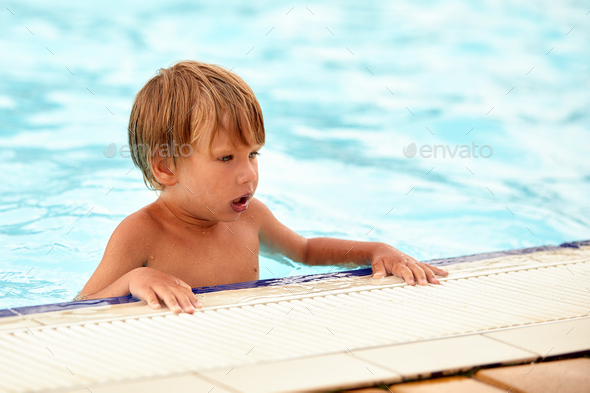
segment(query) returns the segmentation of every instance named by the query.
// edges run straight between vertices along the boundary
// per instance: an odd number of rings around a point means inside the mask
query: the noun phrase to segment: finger
[[[397,275],[401,275],[406,283],[410,284],[411,285],[415,285],[413,272],[409,268],[409,267],[405,265],[401,265],[398,270],[399,274],[395,274]]]
[[[194,308],[201,308],[203,307],[198,298],[197,295],[192,292],[192,288],[184,288],[183,286],[182,291],[187,294],[186,295],[190,302]]]
[[[178,285],[185,289],[185,293],[186,293],[191,304],[196,308],[201,308],[203,307],[201,303],[199,301],[197,297],[192,291],[192,287],[185,282],[179,279],[176,279]]]
[[[417,264],[411,262],[407,264],[408,268],[410,268],[417,280],[420,285],[427,285],[428,283],[427,278],[426,280],[426,275],[423,269]]]
[[[444,276],[448,275],[449,272],[434,266],[430,266],[429,264],[429,266],[433,271],[435,273]]]
[[[153,309],[157,309],[161,308],[160,302],[156,294],[152,289],[148,288],[147,288],[145,293],[143,294],[142,299],[143,300],[147,303],[149,307]]]
[[[439,284],[440,283],[438,279],[436,277],[433,272],[427,264],[421,264],[421,266],[426,275],[428,282],[435,284]]]
[[[448,272],[439,268],[435,266],[430,265],[423,262],[417,261],[415,258],[411,257],[410,256],[411,261],[412,261],[423,268],[426,267],[428,267],[433,273],[445,276],[448,275]]]
[[[191,286],[189,285],[185,282],[177,278],[176,281],[177,285],[187,288],[190,290],[192,290]]]
[[[421,266],[426,266],[430,269],[436,274],[443,275],[443,276],[448,274],[448,271],[446,271],[435,266],[434,266],[421,262],[418,261],[413,258],[412,258],[414,262],[420,265]]]
[[[196,294],[192,292],[192,288],[188,288],[187,293],[188,296],[192,304],[195,308],[202,308],[203,306],[199,300]]]
[[[381,278],[386,276],[387,274],[384,264],[383,260],[380,259],[373,263],[372,269],[373,271],[373,278]]]
[[[158,285],[151,288],[153,288],[156,293],[164,302],[169,309],[175,313],[179,313],[182,312],[182,309],[178,303],[176,297],[172,291],[171,291],[170,287],[162,285]]]
[[[203,306],[201,302],[198,298],[196,294],[193,294],[194,299],[194,303],[195,307],[196,308],[200,309],[204,307]]]
[[[191,302],[191,298],[194,298],[192,292],[187,289],[183,287],[172,287],[171,290],[174,294],[178,303],[181,305],[182,310],[190,314],[194,314],[195,308]]]

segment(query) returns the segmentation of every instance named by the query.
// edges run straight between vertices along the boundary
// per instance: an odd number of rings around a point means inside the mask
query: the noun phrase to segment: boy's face
[[[180,208],[181,213],[197,225],[205,227],[214,225],[220,221],[232,221],[237,220],[256,190],[258,182],[258,170],[257,153],[262,146],[254,145],[252,140],[248,139],[249,145],[241,145],[233,147],[225,131],[220,129],[213,142],[210,156],[207,151],[208,136],[201,139],[191,155],[185,159],[176,167],[175,176],[178,183],[170,189],[170,200]],[[249,195],[240,202],[247,202],[236,205],[231,202],[247,194]]]

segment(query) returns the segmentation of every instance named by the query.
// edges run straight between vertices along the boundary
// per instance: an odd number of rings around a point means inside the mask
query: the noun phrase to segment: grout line
[[[493,333],[495,332],[491,332],[487,333],[483,333],[481,334],[482,336],[495,341],[508,345],[515,348],[532,354],[537,356],[538,357],[532,361],[534,362],[538,361],[543,358],[543,355],[532,350],[522,347],[513,344],[494,337],[488,336],[487,334]],[[535,325],[529,325],[532,326],[537,326]],[[555,321],[550,321],[553,322]]]

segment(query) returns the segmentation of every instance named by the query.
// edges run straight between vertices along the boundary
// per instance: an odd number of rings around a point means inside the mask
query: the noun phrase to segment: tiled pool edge
[[[294,293],[271,286],[205,294],[207,311],[202,315],[173,314],[169,311],[151,312],[143,302],[6,318],[16,320],[12,327],[3,329],[3,345],[13,383],[24,391],[27,383],[14,380],[15,374],[38,385],[38,391],[49,391],[49,376],[57,375],[69,380],[55,386],[54,393],[81,393],[88,390],[114,393],[146,389],[145,375],[160,375],[149,382],[161,385],[162,390],[191,391],[195,389],[228,391],[291,393],[291,382],[306,388],[299,391],[346,389],[454,374],[475,367],[490,367],[539,361],[539,357],[590,351],[590,317],[588,313],[590,294],[585,287],[590,273],[590,246],[549,251],[487,259],[447,266],[452,277],[441,279],[442,286],[412,287],[395,276],[375,283],[368,275],[290,285]],[[149,357],[152,369],[146,371],[142,351],[161,355]],[[26,359],[48,366],[40,369],[18,361]],[[416,337],[405,337],[404,331],[413,331],[415,326],[423,333]],[[328,294],[334,287],[342,291],[355,288],[350,294]],[[112,353],[120,354],[116,363],[104,362]],[[387,340],[380,339],[386,330],[399,338]],[[190,371],[191,377],[176,375],[179,370]],[[375,368],[394,373],[384,378]],[[201,345],[193,334],[195,330],[207,345]],[[309,349],[300,353],[297,339]],[[213,367],[210,362],[218,358],[226,359]],[[294,367],[301,375],[292,382]],[[448,348],[453,350],[453,359],[448,359]],[[450,310],[438,312],[445,303]],[[322,349],[305,343],[315,341]],[[112,374],[105,371],[109,367],[117,371]],[[235,299],[248,303],[244,308]],[[306,292],[317,286],[317,293]],[[184,370],[187,363],[196,367]],[[273,375],[273,381],[267,381],[267,375]],[[348,377],[343,380],[343,366]]]
[[[221,285],[193,288],[193,293],[198,294],[230,290],[282,285],[338,278],[370,275],[373,269],[367,268],[339,272],[268,279]],[[0,318],[57,311],[67,311],[81,308],[135,303],[141,301],[130,294],[124,296],[107,298],[65,302],[41,305],[9,308],[0,311]],[[550,246],[554,249],[565,248],[578,248],[582,246],[590,246],[590,240],[579,241],[562,243],[558,246],[549,245],[502,251],[476,254],[447,258],[429,260],[424,262],[437,266],[443,266],[451,264],[476,261],[514,255],[527,254],[540,251],[551,251]]]

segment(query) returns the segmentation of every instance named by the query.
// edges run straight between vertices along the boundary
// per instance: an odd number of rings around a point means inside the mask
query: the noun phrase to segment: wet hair
[[[261,108],[252,90],[239,76],[219,66],[195,61],[181,61],[168,68],[160,68],[155,76],[150,79],[136,95],[129,118],[128,135],[131,156],[134,163],[142,172],[145,185],[152,190],[161,190],[165,187],[155,178],[150,165],[150,158],[157,154],[165,158],[166,164],[170,158],[173,168],[184,156],[182,147],[190,147],[190,152],[209,133],[207,152],[211,156],[212,141],[222,128],[235,148],[239,143],[247,145],[250,138],[256,144],[265,145],[265,132]]]

